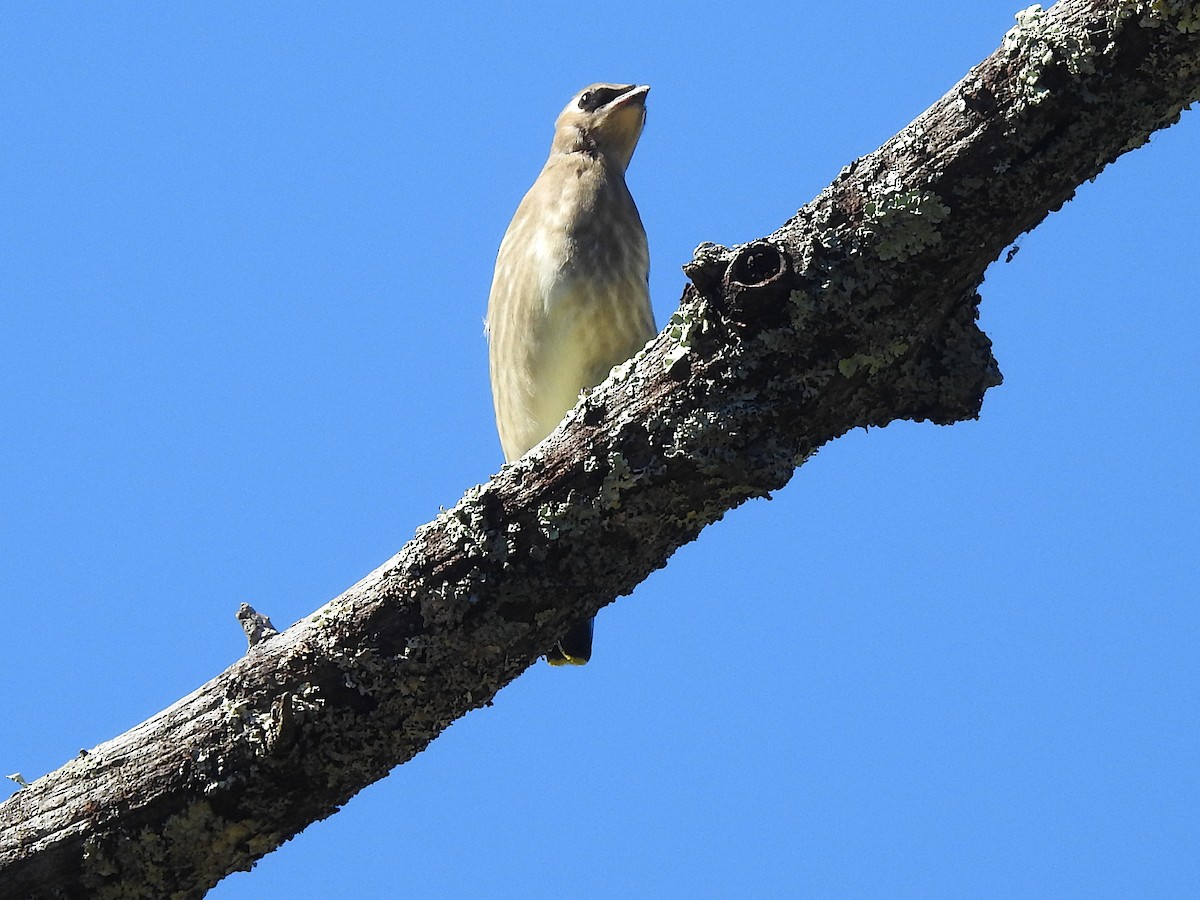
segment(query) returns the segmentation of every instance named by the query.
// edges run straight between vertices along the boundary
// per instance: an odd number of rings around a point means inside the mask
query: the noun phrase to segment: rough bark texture
[[[976,416],[986,389],[1000,380],[989,342],[974,324],[984,268],[1019,234],[1033,227],[1111,161],[1175,119],[1200,92],[1200,2],[1067,0],[1049,11],[1026,10],[999,49],[883,148],[847,167],[829,187],[768,238],[742,248],[699,247],[679,311],[658,338],[574,410],[554,436],[426,525],[394,558],[316,613],[281,634],[263,636],[241,661],[168,709],[17,792],[0,807],[0,897],[196,897],[230,872],[244,868],[426,747],[452,720],[484,704],[549,648],[566,625],[626,593],[729,508],[782,487],[813,450],[853,428],[905,418],[948,423]]]

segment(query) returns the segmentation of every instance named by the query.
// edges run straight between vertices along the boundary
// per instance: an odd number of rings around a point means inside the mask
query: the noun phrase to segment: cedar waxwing
[[[514,461],[552,432],[583,392],[605,380],[611,368],[637,353],[656,333],[648,292],[649,257],[645,232],[624,176],[645,122],[645,102],[649,86],[598,83],[581,90],[557,117],[549,159],[519,206],[500,244],[489,300],[486,328],[489,339],[491,384],[500,440],[506,460]],[[572,627],[546,659],[553,665],[586,663],[591,655],[593,621],[589,619]]]

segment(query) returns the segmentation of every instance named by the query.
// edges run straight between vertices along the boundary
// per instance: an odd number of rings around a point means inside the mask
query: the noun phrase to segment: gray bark
[[[1112,161],[1173,122],[1200,91],[1200,2],[1066,0],[1045,13],[1027,12],[995,52],[880,150],[849,165],[829,187],[767,238],[739,248],[699,247],[677,315],[654,341],[577,407],[552,437],[420,529],[398,554],[323,608],[280,634],[263,627],[243,659],[171,707],[20,790],[0,806],[0,897],[199,897],[227,873],[244,868],[425,748],[451,721],[482,705],[535,661],[567,626],[627,592],[729,509],[779,489],[816,449],[853,428],[905,419],[951,423],[977,416],[984,392],[1000,380],[988,339],[975,325],[979,286],[987,265]]]

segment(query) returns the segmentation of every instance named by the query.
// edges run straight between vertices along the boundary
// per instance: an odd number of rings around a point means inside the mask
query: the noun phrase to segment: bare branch
[[[846,168],[831,185],[768,238],[734,249],[702,245],[691,264],[679,311],[652,344],[579,405],[548,440],[422,528],[397,555],[348,591],[287,631],[253,643],[245,658],[167,710],[22,789],[0,807],[0,898],[199,896],[227,873],[244,868],[420,751],[454,719],[484,704],[536,660],[568,624],[625,594],[728,509],[778,489],[815,449],[853,428],[906,418],[948,423],[976,416],[986,389],[1000,380],[989,342],[976,326],[977,289],[987,265],[1108,163],[1175,120],[1200,90],[1200,3],[1067,0],[1047,12],[1025,11],[1000,48],[894,139]]]

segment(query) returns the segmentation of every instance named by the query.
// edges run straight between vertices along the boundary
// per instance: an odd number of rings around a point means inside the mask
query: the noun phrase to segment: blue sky
[[[648,125],[628,175],[650,237],[654,307],[661,325],[676,306],[692,247],[707,240],[730,244],[770,233],[856,156],[874,150],[998,45],[1020,4],[982,0],[948,9],[943,3],[556,5],[440,3],[412,11],[375,4],[9,4],[0,18],[0,567],[1,770],[33,778],[155,713],[235,661],[246,643],[232,614],[246,600],[284,626],[310,612],[390,556],[428,519],[499,467],[481,326],[496,248],[510,216],[545,159],[553,117],[576,89],[596,79],[651,83]],[[831,443],[772,500],[737,509],[598,619],[595,661],[580,671],[536,667],[338,814],[212,891],[211,897],[576,896],[1186,897],[1200,894],[1200,653],[1196,448],[1200,119],[1195,112],[1113,166],[988,271],[981,316],[1007,381],[987,395],[980,421],[945,428],[901,423]]]

